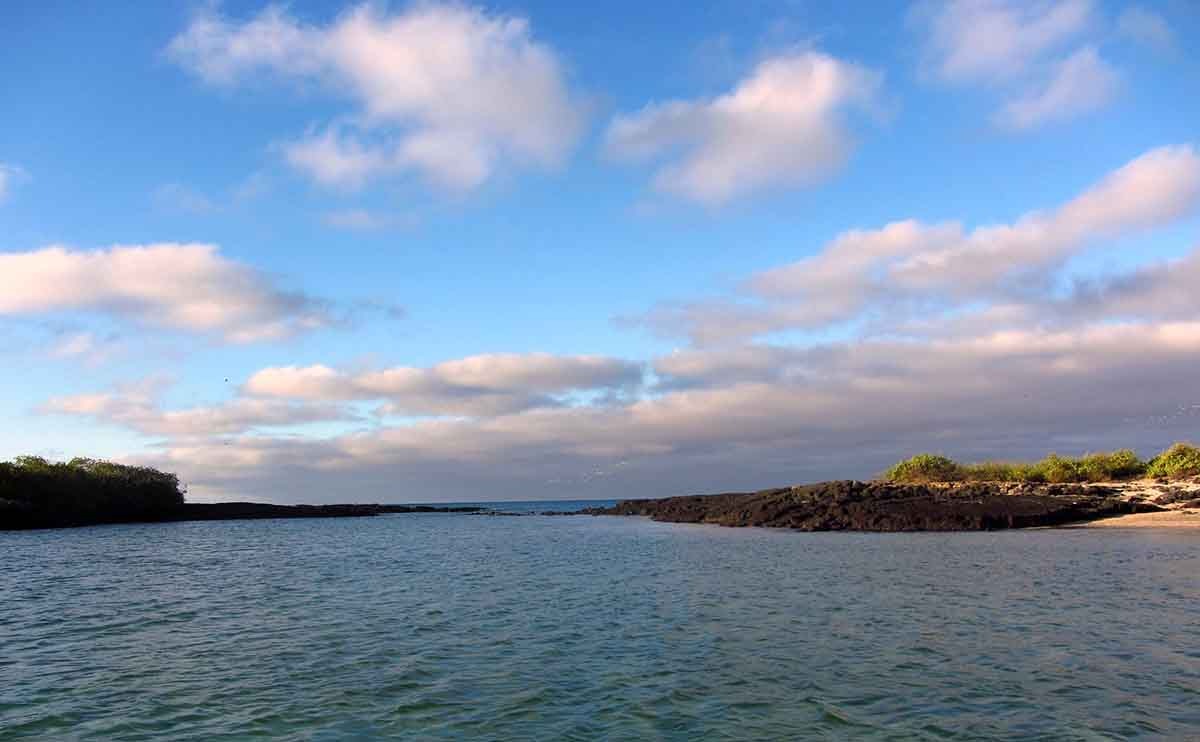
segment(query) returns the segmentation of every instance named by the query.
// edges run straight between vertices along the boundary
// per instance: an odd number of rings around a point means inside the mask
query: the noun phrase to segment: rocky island
[[[892,466],[882,481],[835,481],[747,492],[622,501],[613,507],[588,510],[592,515],[638,515],[666,522],[785,528],[804,531],[955,531],[1064,526],[1141,513],[1173,513],[1183,516],[1200,511],[1200,449],[1179,443],[1149,461],[1141,461],[1130,450],[1071,459],[1053,455],[1033,464],[994,463],[962,465],[940,456],[921,455]]]
[[[625,500],[610,508],[588,510],[593,515],[639,515],[666,522],[715,524],[725,526],[763,526],[808,531],[850,530],[861,531],[956,531],[1061,526],[1117,516],[1167,510],[1152,499],[1131,496],[1133,489],[1122,485],[970,483],[923,484],[898,484],[887,482],[835,481],[809,485],[762,490],[757,492],[673,497],[654,500]],[[1200,490],[1193,493],[1194,507],[1200,507]]]

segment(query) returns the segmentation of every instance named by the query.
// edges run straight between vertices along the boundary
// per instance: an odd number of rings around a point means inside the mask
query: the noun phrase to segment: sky
[[[897,459],[928,450],[973,461],[1132,447],[1147,456],[1174,441],[1200,438],[1200,4],[1191,0],[936,0],[855,5],[810,0],[631,3],[259,2],[111,3],[50,1],[4,3],[0,30],[0,456],[98,457],[177,471],[195,501],[416,502],[653,497],[875,475]]]

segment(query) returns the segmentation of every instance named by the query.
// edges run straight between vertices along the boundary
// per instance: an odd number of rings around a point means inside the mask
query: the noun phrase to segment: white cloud
[[[216,335],[228,342],[240,343],[277,339],[330,324],[331,318],[322,303],[302,293],[285,291],[264,275],[250,267],[222,257],[215,245],[160,243],[147,245],[117,246],[88,252],[55,245],[34,251],[0,254],[0,315],[40,314],[67,311],[102,313],[133,320],[144,325]]]
[[[1091,0],[936,0],[918,5],[913,18],[928,31],[926,53],[938,76],[944,80],[955,83],[1004,81],[1019,76],[1045,56],[1081,34],[1093,21],[1094,8]]]
[[[766,187],[805,184],[826,176],[841,165],[852,149],[852,139],[842,118],[848,109],[870,106],[881,81],[876,73],[818,52],[807,51],[766,59],[729,93],[712,99],[670,101],[651,104],[640,111],[615,117],[607,132],[607,148],[615,157],[632,160],[669,160],[655,174],[657,189],[705,203],[718,204]]]
[[[1161,51],[1173,51],[1176,47],[1175,35],[1169,24],[1160,14],[1141,6],[1132,6],[1123,10],[1118,18],[1117,27],[1120,34],[1138,43],[1146,45]]]
[[[353,137],[342,134],[332,128],[324,132],[282,145],[285,158],[292,166],[305,172],[318,182],[328,186],[359,188],[368,180],[399,165],[391,156],[379,149],[366,146]]]
[[[1055,66],[1050,79],[1044,88],[1031,91],[1024,96],[1008,102],[998,114],[997,119],[1002,126],[1018,130],[1030,129],[1044,123],[1068,118],[1101,108],[1115,96],[1120,84],[1120,76],[1114,68],[1102,59],[1094,48],[1089,46],[1082,48]]]
[[[438,185],[459,189],[477,188],[505,164],[552,169],[563,162],[583,131],[584,107],[568,88],[562,64],[552,49],[534,39],[524,18],[488,14],[466,6],[427,3],[394,14],[370,4],[351,9],[326,26],[307,25],[275,5],[240,25],[206,10],[169,44],[167,55],[211,84],[232,85],[263,75],[288,80],[311,81],[358,104],[353,123],[370,136],[368,142],[330,128],[284,147],[288,161],[323,183],[354,186],[388,173],[416,171]]]
[[[640,383],[642,372],[637,364],[599,356],[559,356],[543,353],[523,354],[486,354],[441,363],[428,368],[395,367],[352,374],[321,365],[302,367],[272,367],[257,372],[246,383],[244,391],[252,396],[310,401],[387,400],[385,412],[393,414],[490,416],[539,407],[553,407],[563,404],[560,394],[630,387]]]

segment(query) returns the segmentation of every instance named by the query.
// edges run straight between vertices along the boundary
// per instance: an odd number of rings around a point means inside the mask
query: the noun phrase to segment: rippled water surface
[[[289,740],[402,739],[1051,739],[1200,739],[1200,533],[1083,530],[941,535],[809,534],[660,524],[623,518],[401,515],[361,519],[178,523],[0,534],[0,738],[127,740],[285,739]]]

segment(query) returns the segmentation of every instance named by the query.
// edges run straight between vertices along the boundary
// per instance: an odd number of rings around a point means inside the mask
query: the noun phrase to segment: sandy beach
[[[1200,528],[1200,509],[1180,509],[1161,512],[1132,514],[1097,520],[1076,527],[1098,528]]]
[[[1200,499],[1200,480],[1193,478],[1187,481],[1174,482],[1170,484],[1147,480],[1137,482],[1109,484],[1124,489],[1123,499],[1155,504],[1168,509],[1162,512],[1136,513],[1095,520],[1078,526],[1092,528],[1200,528],[1200,508],[1194,504]]]

